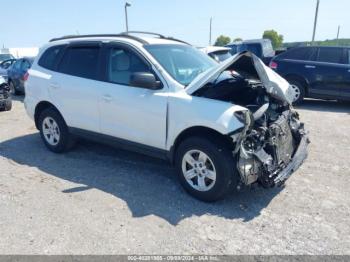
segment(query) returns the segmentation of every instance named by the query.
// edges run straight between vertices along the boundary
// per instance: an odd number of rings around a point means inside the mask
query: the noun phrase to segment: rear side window
[[[58,69],[59,72],[75,76],[92,79],[97,79],[99,50],[101,49],[97,46],[86,46],[82,47],[71,47],[67,49],[63,56]]]
[[[50,70],[54,70],[59,58],[65,47],[66,46],[62,45],[60,46],[55,46],[48,49],[47,49],[41,57],[38,63],[41,66],[45,68]]]
[[[343,63],[343,49],[341,48],[320,48],[319,51],[318,60],[319,62],[338,63],[338,64]]]
[[[311,61],[315,60],[316,52],[317,49],[315,48],[306,47],[302,47],[300,48],[295,48],[287,51],[279,56],[280,58],[287,59],[298,60]]]

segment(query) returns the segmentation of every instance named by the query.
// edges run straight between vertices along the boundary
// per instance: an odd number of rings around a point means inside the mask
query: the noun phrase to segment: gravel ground
[[[7,254],[207,254],[350,254],[350,104],[309,100],[298,110],[311,133],[310,155],[306,162],[287,182],[284,188],[270,189],[255,188],[232,194],[224,200],[213,204],[202,203],[188,196],[177,182],[173,169],[163,162],[136,154],[88,142],[82,142],[72,151],[63,155],[56,155],[46,150],[32,122],[25,113],[21,98],[15,100],[12,112],[0,112],[0,254]]]

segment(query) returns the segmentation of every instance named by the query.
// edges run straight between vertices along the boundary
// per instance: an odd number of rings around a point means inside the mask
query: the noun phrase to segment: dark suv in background
[[[327,99],[350,100],[350,48],[342,47],[319,47],[312,46],[308,47],[300,47],[291,49],[275,57],[270,63],[270,67],[290,82],[295,91],[295,103],[301,102],[304,97]]]

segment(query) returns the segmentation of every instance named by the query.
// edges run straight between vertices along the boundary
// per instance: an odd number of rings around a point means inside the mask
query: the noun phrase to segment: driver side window
[[[107,78],[109,82],[125,85],[130,85],[130,79],[133,73],[142,72],[152,73],[148,65],[143,62],[137,55],[130,51],[126,49],[120,48],[112,48],[109,53],[107,61],[108,65],[108,69]]]

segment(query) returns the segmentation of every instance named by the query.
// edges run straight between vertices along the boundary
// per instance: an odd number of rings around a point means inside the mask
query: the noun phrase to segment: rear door
[[[57,67],[57,72],[53,73],[50,79],[49,87],[51,98],[62,114],[68,125],[68,126],[95,132],[99,132],[99,117],[98,98],[101,91],[99,78],[101,75],[99,71],[100,52],[101,50],[100,43],[80,43],[67,46]]]
[[[346,68],[344,56],[343,52],[344,52],[343,48],[331,47],[319,47],[317,57],[317,61],[309,70],[314,72],[315,76],[314,82],[310,83],[310,87],[309,92],[319,97],[332,98],[336,98],[340,96],[341,91],[341,87],[344,85]]]

